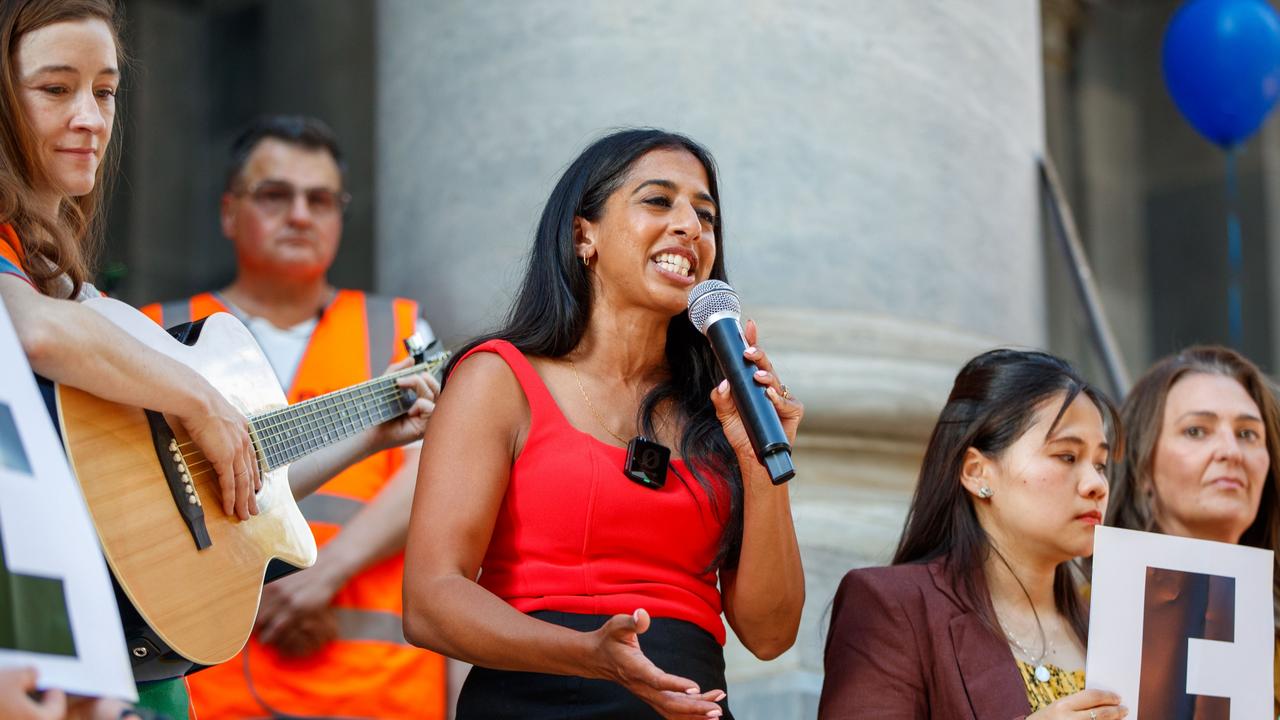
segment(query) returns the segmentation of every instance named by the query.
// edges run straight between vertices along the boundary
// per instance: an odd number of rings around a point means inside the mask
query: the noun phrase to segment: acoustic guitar
[[[103,298],[84,302],[146,345],[196,370],[247,417],[264,487],[256,495],[259,514],[244,522],[223,512],[217,475],[180,425],[155,412],[111,402],[70,386],[56,386],[56,401],[64,443],[116,582],[137,677],[182,675],[190,666],[139,674],[138,666],[163,656],[207,666],[229,660],[244,646],[252,630],[268,565],[275,558],[294,568],[310,567],[316,560],[316,542],[292,495],[287,477],[290,462],[408,412],[415,397],[395,384],[400,376],[439,369],[448,353],[427,359],[418,339],[413,367],[290,406],[268,361],[247,328],[230,314],[216,313],[203,320],[166,331],[127,304]],[[129,618],[137,616],[146,626],[130,629]]]

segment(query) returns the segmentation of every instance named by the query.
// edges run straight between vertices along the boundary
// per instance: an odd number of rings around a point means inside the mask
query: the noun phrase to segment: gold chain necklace
[[[610,429],[596,409],[590,399],[582,383],[574,362],[571,358],[567,358],[575,376],[576,381],[580,391],[590,411],[599,425],[610,435],[620,443],[625,446],[630,442],[617,434]]]

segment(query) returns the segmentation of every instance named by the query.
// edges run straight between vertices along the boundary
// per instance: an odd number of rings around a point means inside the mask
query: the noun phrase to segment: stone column
[[[886,562],[898,537],[924,442],[957,369],[970,355],[1001,342],[1040,346],[1046,339],[1036,160],[1044,144],[1038,4],[1022,0],[889,3],[872,0],[785,3],[735,2],[630,4],[560,0],[440,2],[385,0],[378,8],[378,289],[418,297],[441,336],[456,341],[492,325],[510,300],[540,207],[558,174],[585,144],[614,126],[653,125],[685,132],[710,148],[720,162],[728,271],[788,382],[809,408],[797,454],[800,475],[791,487],[806,566],[808,600],[797,646],[776,661],[760,664],[732,640],[728,652],[731,703],[738,718],[812,718],[821,681],[821,653],[831,596],[841,575],[852,566]]]

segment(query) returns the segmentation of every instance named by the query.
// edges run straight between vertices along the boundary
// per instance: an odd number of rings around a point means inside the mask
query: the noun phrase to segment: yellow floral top
[[[1051,664],[1046,664],[1045,668],[1049,671],[1050,676],[1048,682],[1041,682],[1035,676],[1035,666],[1016,659],[1016,661],[1024,682],[1032,713],[1042,709],[1059,699],[1085,689],[1085,676],[1083,670],[1068,671]]]

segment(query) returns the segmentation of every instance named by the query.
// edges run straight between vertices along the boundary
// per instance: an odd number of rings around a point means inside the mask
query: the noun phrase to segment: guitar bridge
[[[207,529],[202,504],[194,486],[194,482],[174,434],[160,413],[148,410],[146,414],[149,424],[156,453],[175,504],[194,540],[197,550],[203,550],[213,545]]]

